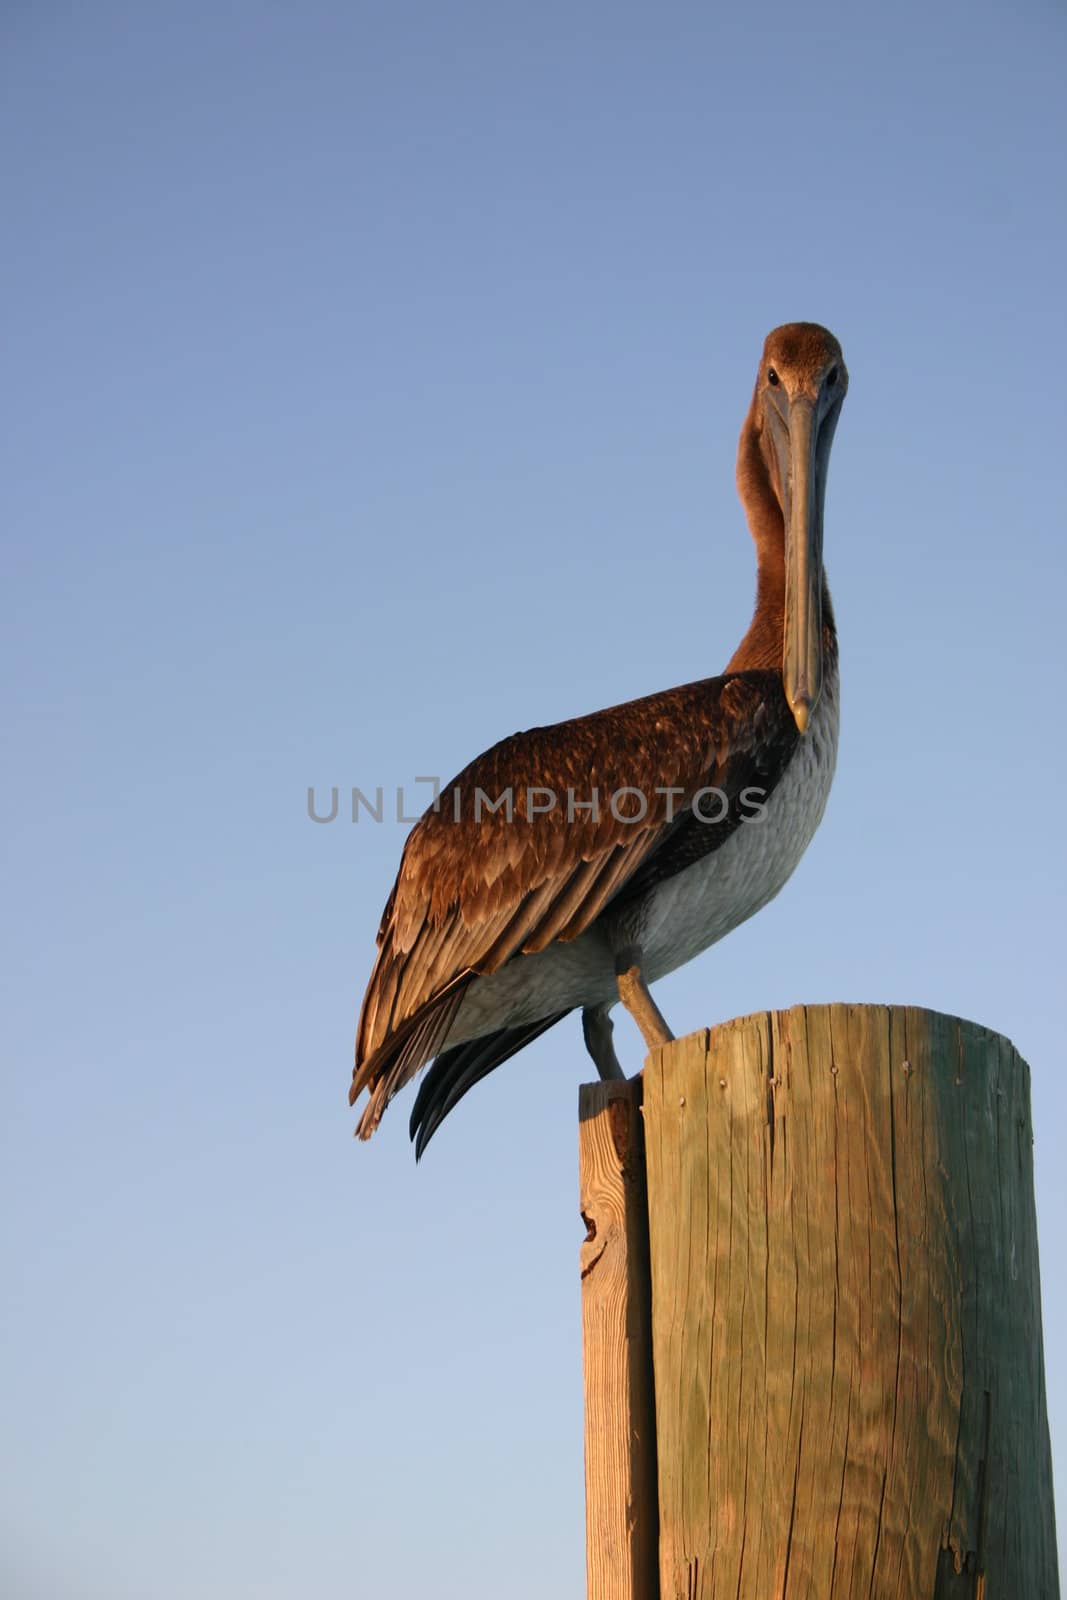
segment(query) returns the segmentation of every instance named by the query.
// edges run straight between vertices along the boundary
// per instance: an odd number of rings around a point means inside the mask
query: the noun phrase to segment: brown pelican
[[[757,552],[757,600],[752,622],[722,675],[505,739],[468,765],[413,828],[381,920],[376,960],[361,1010],[350,1104],[368,1090],[357,1133],[369,1138],[392,1096],[433,1059],[415,1102],[410,1125],[418,1156],[446,1114],[477,1081],[575,1008],[581,1008],[585,1043],[602,1077],[622,1076],[612,1044],[609,1009],[621,999],[651,1047],[673,1037],[647,985],[694,957],[764,906],[792,874],[821,819],[835,767],[838,723],[837,642],[822,560],[823,511],[830,449],[848,380],[838,340],[819,325],[794,322],[769,334],[739,445],[736,482]]]

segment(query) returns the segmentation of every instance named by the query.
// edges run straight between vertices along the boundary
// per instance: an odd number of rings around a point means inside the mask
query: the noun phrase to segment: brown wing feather
[[[412,830],[379,929],[377,957],[360,1016],[351,1101],[366,1087],[372,1091],[359,1131],[371,1131],[389,1098],[435,1051],[445,1034],[425,1020],[447,1016],[446,1033],[469,979],[496,971],[514,956],[578,937],[675,831],[688,800],[725,765],[744,761],[747,747],[764,735],[765,701],[781,679],[759,671],[709,679],[554,726],[534,729],[504,739],[465,768]],[[623,798],[613,812],[609,799],[625,788],[638,789],[648,803],[641,820],[626,820]],[[586,802],[599,792],[599,812],[568,808],[568,796]],[[558,797],[553,811],[538,811],[542,789]],[[511,795],[511,808],[487,809],[504,794]]]

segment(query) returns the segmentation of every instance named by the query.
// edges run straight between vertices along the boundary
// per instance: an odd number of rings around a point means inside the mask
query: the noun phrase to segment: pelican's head
[[[792,323],[776,328],[766,339],[755,395],[755,409],[761,452],[782,511],[785,533],[785,605],[783,671],[785,693],[800,732],[805,731],[820,694],[822,682],[823,509],[831,443],[849,379],[838,340],[826,329],[813,323]]]

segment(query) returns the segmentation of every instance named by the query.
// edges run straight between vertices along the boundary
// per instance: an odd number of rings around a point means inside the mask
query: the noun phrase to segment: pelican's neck
[[[783,659],[785,608],[785,530],[782,510],[760,444],[755,397],[740,436],[737,464],[737,487],[757,552],[757,592],[755,610],[747,632],[728,663],[726,671],[757,669],[782,671]],[[822,583],[823,629],[828,642],[837,638],[825,572]]]

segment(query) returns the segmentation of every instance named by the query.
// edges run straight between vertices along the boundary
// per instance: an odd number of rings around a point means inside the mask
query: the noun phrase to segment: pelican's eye
[[[826,380],[828,387],[833,387],[837,383],[839,376],[839,367],[836,365],[830,369]]]
[[[779,376],[774,367],[769,367],[767,374],[768,381],[771,386],[778,386],[780,381]]]

